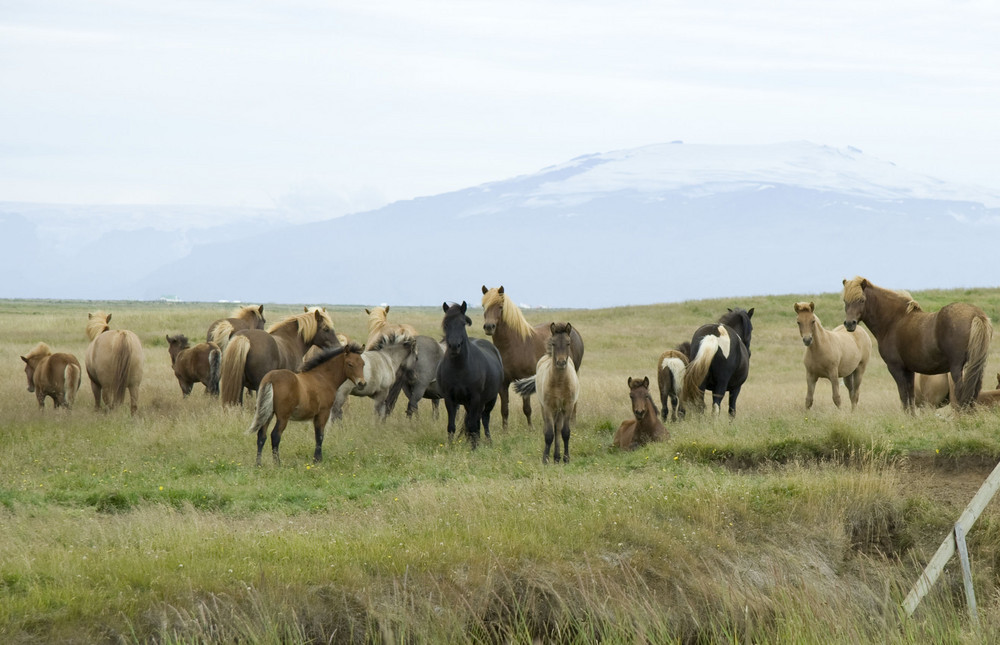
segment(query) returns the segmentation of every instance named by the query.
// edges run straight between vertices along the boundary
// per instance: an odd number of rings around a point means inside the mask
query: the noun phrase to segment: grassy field
[[[820,381],[813,410],[804,409],[805,378],[792,303],[812,299],[827,328],[843,318],[839,294],[812,294],[593,310],[526,311],[529,321],[568,320],[582,333],[587,349],[580,374],[583,392],[571,441],[571,463],[542,467],[540,417],[528,428],[518,405],[512,405],[510,429],[501,431],[497,406],[492,443],[472,453],[465,442],[447,446],[444,418],[433,419],[426,401],[417,420],[406,421],[400,406],[385,424],[375,420],[370,399],[351,399],[343,419],[328,426],[322,465],[312,465],[313,438],[308,423],[293,423],[282,438],[282,467],[254,467],[255,439],[246,435],[252,409],[224,409],[200,387],[185,401],[171,372],[165,335],[180,333],[202,340],[210,322],[229,313],[227,305],[140,302],[0,301],[0,510],[0,642],[96,642],[656,642],[995,642],[1000,639],[1000,514],[992,503],[968,536],[980,617],[978,628],[967,619],[960,569],[953,562],[912,619],[900,610],[902,598],[1000,456],[1000,413],[986,410],[959,417],[933,410],[906,417],[881,358],[872,357],[856,413],[833,408],[828,382]],[[629,414],[627,377],[655,376],[656,357],[732,306],[755,307],[751,371],[734,421],[697,416],[669,426],[671,440],[626,454],[610,449],[613,432]],[[73,411],[40,409],[26,387],[21,359],[39,340],[84,360],[87,312],[111,311],[113,328],[135,330],[144,344],[146,366],[138,412],[96,412],[86,375]],[[1000,289],[914,293],[926,311],[955,300],[973,302],[1000,321]],[[392,308],[389,319],[437,336],[441,308]],[[363,307],[327,306],[339,331],[363,340],[367,323]],[[1000,369],[1000,334],[996,335],[987,370],[987,387]],[[265,305],[269,323],[302,310],[300,306]],[[480,310],[472,310],[472,334],[482,336]]]

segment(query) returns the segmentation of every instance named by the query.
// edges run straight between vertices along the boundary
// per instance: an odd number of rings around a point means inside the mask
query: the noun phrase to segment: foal
[[[660,420],[658,411],[649,392],[649,377],[644,377],[641,381],[637,378],[628,377],[628,382],[631,402],[634,418],[623,421],[614,437],[613,445],[624,450],[632,450],[647,443],[655,441],[665,441],[671,436]]]

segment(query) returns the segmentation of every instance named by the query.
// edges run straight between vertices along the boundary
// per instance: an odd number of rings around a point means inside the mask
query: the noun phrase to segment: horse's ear
[[[871,283],[866,278],[862,278],[861,285],[862,289],[867,288],[871,286]]]
[[[555,322],[551,322],[550,325],[550,334],[555,334],[555,330],[556,324]]]
[[[92,319],[93,317],[93,313],[88,313],[88,320]]]
[[[748,314],[748,318],[752,318],[754,312],[754,308],[753,307],[749,309],[747,313]]]
[[[648,388],[649,384],[649,380],[648,376],[643,378],[643,386]]]
[[[488,293],[488,288],[484,285],[482,285],[482,292],[484,295]]]
[[[449,307],[447,302],[444,302],[442,306],[443,308],[443,310],[446,314],[448,311]]]
[[[566,323],[565,324],[565,332],[567,333],[571,333],[572,331],[572,327],[570,323],[568,322]]]
[[[169,334],[167,334],[166,337],[167,342],[170,343],[172,339],[171,338]]]
[[[498,294],[504,294],[504,288],[501,284],[498,289]]]
[[[809,310],[810,312],[814,312],[815,311],[815,307],[814,302],[811,301],[809,304]]]
[[[23,356],[19,357],[26,363],[28,363],[29,362],[27,358]],[[1000,377],[1000,375],[997,376]]]
[[[109,323],[111,320],[112,316],[113,315],[109,313],[104,321]]]
[[[468,305],[467,307],[467,302],[463,300],[461,304],[460,309],[464,315],[467,311]]]
[[[633,377],[629,376],[627,382],[628,384],[631,389],[633,379],[631,378]]]
[[[386,305],[384,309],[384,313],[388,314],[389,310],[390,310],[390,306],[388,305]]]
[[[733,311],[733,309],[731,308],[727,308],[727,311],[730,313],[734,312]]]
[[[370,311],[367,307],[365,310],[366,314],[371,315],[371,309]]]
[[[264,305],[260,305],[258,309],[258,314],[259,312],[262,316],[264,312]]]
[[[847,281],[847,279],[843,279],[842,281],[842,285],[846,287]]]
[[[317,322],[322,322],[324,318],[324,314],[321,310],[317,308],[314,312],[314,315]]]
[[[303,311],[306,312],[308,312],[309,311],[308,306],[303,305]]]

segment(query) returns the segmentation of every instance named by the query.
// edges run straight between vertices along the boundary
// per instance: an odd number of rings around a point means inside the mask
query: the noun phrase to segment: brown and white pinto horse
[[[955,403],[960,409],[972,406],[980,392],[992,334],[992,324],[981,308],[965,303],[952,303],[933,313],[924,312],[908,294],[878,287],[865,278],[858,277],[844,281],[845,327],[852,332],[863,321],[876,338],[879,352],[895,381],[904,410],[914,413],[914,373],[937,374],[949,372],[955,384]]]
[[[509,385],[514,381],[534,375],[538,360],[546,354],[546,343],[551,334],[551,321],[532,327],[525,318],[520,309],[505,293],[503,286],[488,289],[484,284],[482,303],[484,311],[484,330],[499,351],[503,362],[503,379],[500,389],[502,426],[507,429],[509,412]],[[571,354],[576,371],[580,369],[584,352],[584,343],[577,329],[573,328],[571,335]],[[530,396],[524,396],[522,408],[529,426],[531,425],[531,411]]]

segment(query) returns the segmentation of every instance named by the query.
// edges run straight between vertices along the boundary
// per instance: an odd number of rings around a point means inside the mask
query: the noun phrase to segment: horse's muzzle
[[[492,323],[488,323],[483,326],[484,331],[487,336],[492,336],[495,330],[496,325]]]
[[[556,368],[560,369],[564,369],[568,366],[568,361],[566,360],[556,360],[554,363]]]
[[[844,325],[847,331],[854,332],[858,324],[856,320],[850,321],[845,320]]]
[[[633,410],[634,417],[638,420],[642,420],[646,414],[646,410],[645,409],[642,409],[638,410]]]
[[[805,346],[810,346],[812,341],[812,336],[807,336],[809,337],[802,337],[802,341]]]

